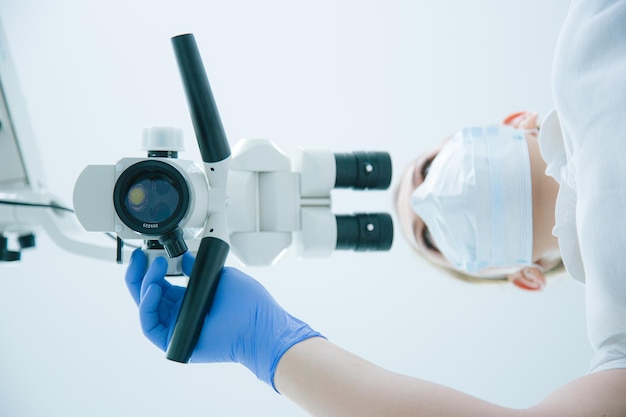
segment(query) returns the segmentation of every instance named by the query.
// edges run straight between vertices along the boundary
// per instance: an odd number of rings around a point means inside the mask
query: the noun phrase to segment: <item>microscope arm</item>
[[[79,255],[107,261],[115,260],[117,256],[117,249],[114,241],[102,234],[100,239],[96,235],[86,232],[80,224],[72,210],[55,203],[58,199],[49,193],[28,191],[17,193],[0,193],[0,200],[4,202],[0,206],[0,230],[4,235],[13,233],[21,235],[29,234],[41,229],[51,238],[53,242],[66,251]],[[131,249],[122,249],[122,259],[129,259]]]

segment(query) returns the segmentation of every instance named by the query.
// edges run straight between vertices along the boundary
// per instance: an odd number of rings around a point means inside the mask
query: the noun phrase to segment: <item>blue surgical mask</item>
[[[445,258],[457,269],[466,273],[485,277],[506,275],[532,264],[532,199],[530,161],[524,132],[507,126],[465,128],[448,141],[432,162],[426,179],[412,194],[412,208],[422,219],[428,228],[434,242]]]

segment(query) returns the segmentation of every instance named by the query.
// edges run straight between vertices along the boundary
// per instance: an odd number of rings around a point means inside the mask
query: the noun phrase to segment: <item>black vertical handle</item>
[[[206,317],[210,310],[226,258],[229,252],[229,245],[220,239],[209,237],[202,239],[183,300],[166,356],[170,360],[183,363],[188,362],[197,343]]]
[[[219,162],[230,156],[230,148],[208,80],[193,34],[184,34],[172,38],[172,42],[183,83],[192,120],[200,151],[204,162],[209,163]]]
[[[225,241],[214,237],[204,237],[201,242],[177,319],[167,353],[167,358],[174,361],[185,363],[189,361],[199,338],[206,317],[210,309],[230,247]],[[195,40],[191,33],[171,38],[183,83],[192,120],[202,158],[205,163],[215,163],[226,160],[230,155],[230,149]],[[211,184],[215,186],[223,186],[226,184]]]

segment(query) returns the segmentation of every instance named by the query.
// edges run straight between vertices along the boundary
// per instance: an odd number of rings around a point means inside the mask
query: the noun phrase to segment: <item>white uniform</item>
[[[585,282],[587,321],[590,341],[597,353],[592,362],[590,372],[626,367],[626,0],[574,0],[561,33],[555,56],[553,75],[554,95],[562,136],[553,132],[560,126],[557,119],[547,118],[542,129],[540,140],[541,152],[548,165],[548,173],[561,183],[557,201],[555,234],[559,239],[564,263],[568,271],[574,278]]]

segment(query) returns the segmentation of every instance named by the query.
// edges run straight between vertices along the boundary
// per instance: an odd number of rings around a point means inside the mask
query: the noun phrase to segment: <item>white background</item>
[[[113,164],[123,156],[139,156],[141,129],[154,124],[184,127],[188,151],[179,156],[199,160],[169,37],[189,31],[196,36],[231,145],[244,137],[268,137],[288,151],[299,145],[340,151],[383,150],[392,153],[395,183],[410,160],[453,131],[469,124],[492,123],[517,110],[534,109],[545,115],[552,107],[550,80],[552,53],[569,3],[565,0],[347,1],[142,1],[0,0],[0,13],[38,142],[50,190],[70,205],[74,181],[86,164]],[[504,406],[530,407],[560,385],[585,373],[592,353],[586,338],[582,287],[565,276],[551,277],[543,294],[528,294],[507,285],[469,285],[448,277],[417,256],[397,231],[393,249],[385,253],[335,253],[330,258],[297,260],[290,252],[274,267],[243,269],[260,280],[289,312],[307,321],[332,341],[385,368],[444,384]],[[40,232],[36,250],[24,252],[21,264],[0,266],[0,416],[33,416],[270,416],[300,416],[306,414],[258,380],[241,365],[181,365],[170,362],[141,335],[136,309],[123,284],[124,267],[67,254]],[[332,195],[335,212],[393,211],[391,190],[362,193],[342,191]]]

